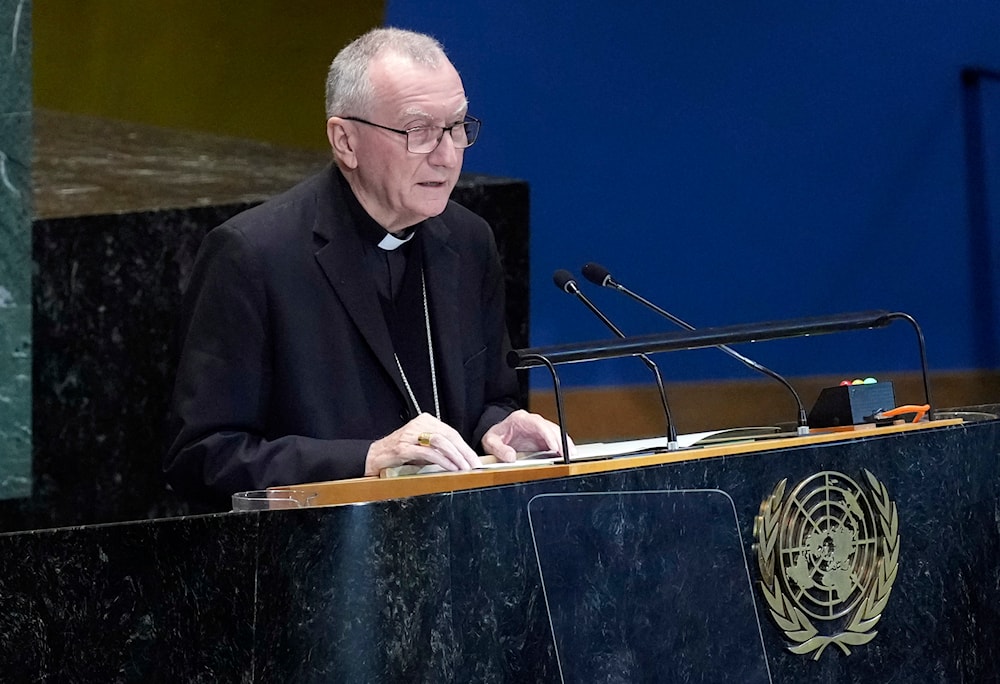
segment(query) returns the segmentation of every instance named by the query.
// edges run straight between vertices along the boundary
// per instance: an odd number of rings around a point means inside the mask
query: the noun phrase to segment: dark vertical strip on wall
[[[987,143],[984,131],[983,104],[983,87],[991,82],[1000,85],[1000,72],[971,67],[962,70],[961,77],[963,92],[963,117],[966,171],[966,187],[971,266],[970,270],[973,310],[978,313],[973,317],[976,367],[996,367],[1000,361],[1000,347],[997,340],[996,297],[997,278],[993,267],[996,249],[995,240],[991,235]]]

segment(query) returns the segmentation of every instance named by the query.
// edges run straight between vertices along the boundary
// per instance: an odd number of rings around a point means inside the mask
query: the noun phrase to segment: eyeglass
[[[407,150],[412,153],[421,154],[429,154],[437,148],[446,132],[450,133],[455,148],[462,149],[469,147],[477,140],[482,122],[476,118],[467,115],[464,121],[446,127],[425,125],[413,127],[408,129],[397,129],[374,123],[358,117],[347,116],[343,119],[361,123],[406,136]]]

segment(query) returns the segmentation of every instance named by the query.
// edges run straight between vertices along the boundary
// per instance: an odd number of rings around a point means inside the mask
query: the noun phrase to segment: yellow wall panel
[[[335,53],[358,34],[382,23],[385,3],[362,0],[259,0],[251,1],[161,0],[153,3],[130,0],[42,0],[33,4],[34,100],[38,107],[178,128],[200,130],[306,148],[325,148],[323,93],[326,70]]]

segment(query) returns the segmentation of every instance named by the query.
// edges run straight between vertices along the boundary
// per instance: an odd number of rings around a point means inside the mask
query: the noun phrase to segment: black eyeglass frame
[[[445,127],[426,125],[417,126],[407,129],[398,129],[375,123],[359,117],[349,116],[340,117],[345,120],[354,121],[406,136],[406,146],[408,151],[415,154],[430,154],[440,145],[445,133],[449,134],[456,149],[466,149],[476,142],[482,126],[482,121],[470,115],[466,115],[463,121]],[[410,132],[421,130],[432,130],[439,128],[440,132],[433,147],[426,151],[417,151],[410,149]],[[472,136],[467,135],[468,143],[460,146],[455,139],[452,133],[453,128],[464,126],[471,123],[476,125]]]

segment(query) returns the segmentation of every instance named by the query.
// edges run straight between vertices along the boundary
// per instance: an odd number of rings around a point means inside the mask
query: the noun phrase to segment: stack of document
[[[609,442],[597,442],[577,445],[572,461],[600,460],[622,456],[662,452],[667,450],[667,437],[659,437]],[[732,428],[680,435],[677,440],[678,448],[682,449],[781,436],[780,427],[748,427]],[[482,469],[494,469],[556,463],[564,461],[561,457],[547,451],[520,454],[515,462],[501,462],[489,457],[484,458]],[[439,465],[431,465],[422,466],[403,466],[385,475],[390,476],[446,472]]]

